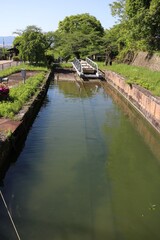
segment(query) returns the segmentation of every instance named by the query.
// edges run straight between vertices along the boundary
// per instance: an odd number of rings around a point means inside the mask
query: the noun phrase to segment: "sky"
[[[63,21],[66,16],[77,15],[77,14],[88,13],[93,16],[98,20],[99,20],[104,28],[107,29],[111,28],[116,22],[115,18],[113,18],[111,14],[111,10],[109,6],[110,3],[113,3],[114,0],[77,0],[79,1],[73,0],[24,0],[2,0],[0,4],[1,13],[0,14],[0,36],[14,36],[14,32],[18,30],[25,30],[27,26],[34,25],[42,29],[43,32],[54,31],[58,28],[59,21]]]

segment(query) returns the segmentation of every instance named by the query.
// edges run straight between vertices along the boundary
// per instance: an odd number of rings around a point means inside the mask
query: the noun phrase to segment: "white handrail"
[[[90,59],[86,57],[86,61],[80,60],[76,58],[73,60],[72,64],[74,68],[77,72],[80,77],[90,77],[95,78],[93,77],[99,78],[100,76],[97,63],[96,63]],[[88,67],[86,66],[87,64],[88,66]],[[93,68],[93,73],[92,71]],[[89,69],[90,68],[92,69]]]
[[[72,65],[73,63],[74,68],[76,68],[76,69],[79,73],[81,76],[83,73],[83,71],[80,61],[76,58],[74,59]]]
[[[91,58],[86,57],[86,62],[96,70],[97,73],[98,71],[98,67],[97,63],[96,63],[90,59]]]

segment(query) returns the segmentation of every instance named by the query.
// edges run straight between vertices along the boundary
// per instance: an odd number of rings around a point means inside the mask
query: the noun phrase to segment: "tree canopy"
[[[46,54],[47,50],[51,45],[53,42],[53,34],[49,32],[49,33],[46,34],[42,33],[41,29],[35,26],[36,25],[32,25],[27,27],[26,28],[24,31],[20,30],[17,33],[19,36],[16,37],[14,41],[14,45],[16,45],[19,51],[19,55],[22,60],[24,61],[28,61],[31,63],[33,63],[38,64],[38,63],[46,61]]]
[[[91,55],[101,51],[103,46],[103,41],[102,39],[104,35],[104,30],[100,22],[95,17],[90,15],[86,13],[87,14],[83,14],[73,15],[69,17],[66,17],[63,21],[59,22],[59,26],[57,31],[54,34],[54,41],[55,39],[54,45],[55,43],[54,48],[58,55],[64,58],[68,58],[73,56],[82,57]]]
[[[119,0],[110,4],[112,15],[118,17],[119,21],[116,27],[119,29],[119,36],[116,35],[116,40],[117,48],[121,45],[120,51],[125,53],[128,51],[142,50],[143,51],[160,51],[160,0]],[[115,26],[109,30],[111,37],[115,31]]]
[[[96,54],[103,54],[108,51],[112,51],[114,55],[118,55],[119,59],[123,59],[126,53],[143,50],[151,52],[160,50],[160,0],[117,0],[110,4],[112,15],[118,19],[118,23],[111,28],[104,30],[99,20],[87,13],[68,16],[64,20],[59,22],[58,29],[54,32],[42,33],[41,29],[35,26],[29,26],[24,30],[17,30],[18,35],[15,39],[14,44],[17,45],[19,51],[19,55],[22,60],[31,62],[32,63],[37,63],[46,61],[48,59],[51,63],[53,60],[53,55],[57,58],[59,57],[65,60],[71,59],[75,56],[79,58],[89,57]]]

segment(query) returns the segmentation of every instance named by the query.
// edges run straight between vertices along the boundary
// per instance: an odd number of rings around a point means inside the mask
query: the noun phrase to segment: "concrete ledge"
[[[124,78],[116,73],[109,71],[105,71],[105,77],[108,83],[110,84],[117,90],[134,106],[147,120],[160,134],[160,98],[158,97],[153,96],[149,91],[139,86],[132,84],[127,84],[125,78]]]
[[[14,126],[12,134],[4,139],[0,139],[0,167],[3,167],[6,163],[7,159],[13,151],[17,154],[23,146],[25,140],[27,136],[27,134],[39,110],[42,104],[44,98],[48,90],[49,85],[50,83],[50,79],[52,75],[51,71],[46,77],[44,82],[42,86],[40,87],[38,95],[34,96],[27,105],[26,104],[22,110],[21,110],[17,116],[17,121],[11,121],[10,124]],[[5,121],[4,124],[6,124]]]

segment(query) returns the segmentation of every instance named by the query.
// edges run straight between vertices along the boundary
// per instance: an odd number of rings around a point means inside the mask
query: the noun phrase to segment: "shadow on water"
[[[25,147],[25,142],[30,131],[32,131],[32,125],[38,114],[38,113],[32,117],[32,121],[31,124],[27,130],[22,134],[20,139],[19,140],[16,144],[13,144],[13,148],[9,155],[5,160],[5,161],[1,163],[0,168],[0,187],[2,187],[4,186],[3,179],[4,179],[7,172],[10,166],[14,165],[18,158],[21,153]],[[40,111],[47,106],[46,105],[49,103],[49,100],[47,96],[46,96],[41,107],[40,106],[39,111]]]
[[[107,94],[112,97],[113,100],[125,115],[134,127],[135,129],[142,137],[155,156],[156,158],[160,160],[160,135],[147,121],[132,105],[120,94],[115,90],[109,84],[105,83],[103,86]]]
[[[122,239],[141,239],[150,240],[151,238],[158,239],[160,233],[159,229],[160,209],[160,195],[158,190],[160,186],[160,140],[160,136],[152,127],[120,94],[115,91],[107,84],[104,87],[108,95],[112,97],[112,99],[116,105],[124,114],[119,118],[114,114],[112,110],[108,113],[106,122],[103,127],[104,131],[106,134],[106,141],[110,142],[108,150],[109,156],[106,165],[106,171],[110,179],[112,187],[112,204],[114,213],[117,232],[121,233]]]
[[[152,235],[154,240],[158,240],[159,228],[159,203],[160,197],[158,192],[160,179],[159,169],[155,162],[160,159],[159,148],[159,137],[140,115],[116,92],[106,84],[103,84],[105,91],[101,88],[101,83],[92,83],[86,82],[78,86],[73,82],[66,83],[58,82],[55,84],[51,83],[49,92],[33,126],[30,130],[25,146],[16,157],[11,156],[10,161],[17,166],[8,171],[9,164],[1,174],[5,182],[5,195],[17,224],[24,239],[71,240],[88,240],[92,239],[99,240],[109,239],[114,240],[150,240]],[[7,232],[0,223],[0,233]],[[2,213],[0,221],[7,221]],[[10,172],[7,177],[6,171]]]

